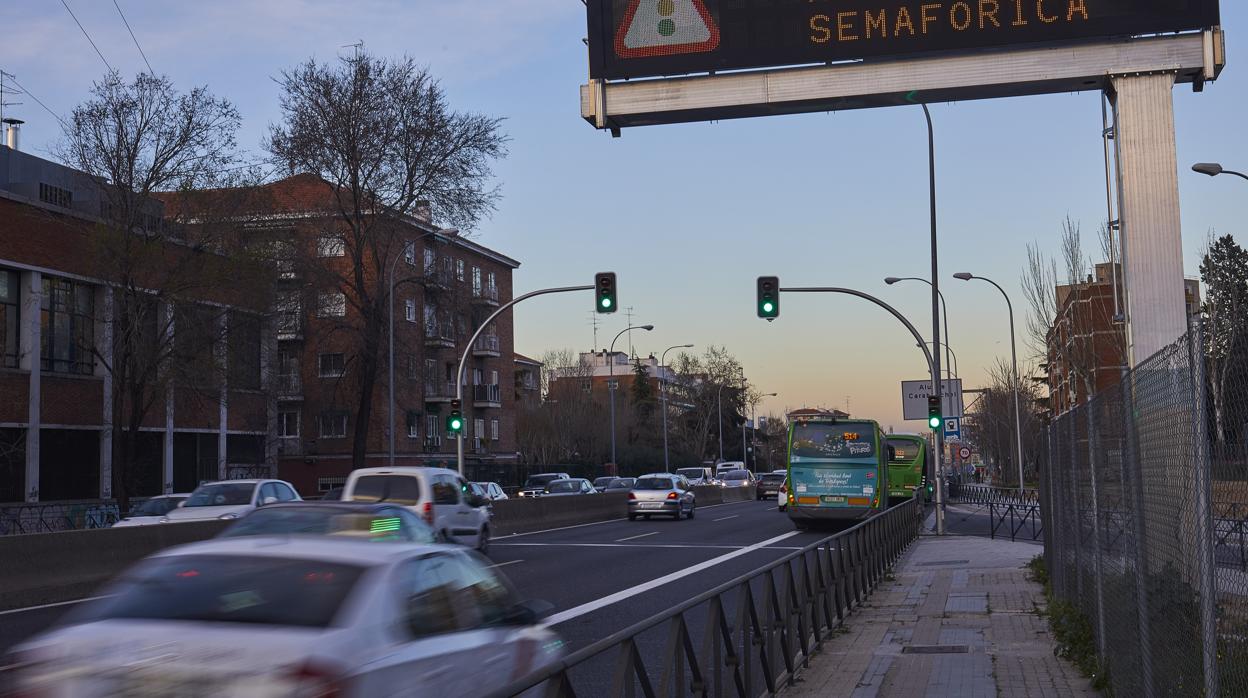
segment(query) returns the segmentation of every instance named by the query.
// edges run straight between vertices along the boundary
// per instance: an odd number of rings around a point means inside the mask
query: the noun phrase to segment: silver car
[[[581,478],[557,479],[548,483],[542,496],[561,496],[574,495],[595,494],[595,490],[593,486],[588,480]]]
[[[694,518],[696,506],[695,497],[692,487],[684,476],[667,473],[640,476],[629,493],[628,502],[628,517],[630,521],[640,516],[648,520],[653,515],[673,516],[677,521],[683,517]]]

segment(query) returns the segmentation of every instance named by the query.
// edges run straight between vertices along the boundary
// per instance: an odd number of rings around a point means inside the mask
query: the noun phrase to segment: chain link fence
[[[1243,555],[1248,498],[1239,501],[1248,481],[1242,466],[1243,450],[1227,443],[1242,436],[1242,430],[1219,429],[1214,420],[1200,327],[1194,326],[1191,332],[1126,373],[1119,385],[1098,392],[1090,401],[1056,418],[1048,429],[1047,452],[1040,455],[1046,556],[1055,596],[1077,607],[1089,620],[1103,666],[1115,695],[1168,696],[1248,696],[1248,562]],[[1248,403],[1248,385],[1221,385],[1221,410],[1229,393]]]

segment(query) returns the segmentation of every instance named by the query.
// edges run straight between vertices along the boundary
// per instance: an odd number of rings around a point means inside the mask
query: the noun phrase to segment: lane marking
[[[650,544],[640,543],[636,544],[624,543],[560,543],[556,542],[546,543],[494,543],[490,545],[520,547],[580,547],[593,548],[597,547],[616,548],[635,548],[658,549],[670,548],[677,549],[718,549],[737,550],[748,546],[740,545],[716,545],[694,544]]]
[[[598,525],[609,523],[628,521],[626,518],[617,518],[553,528],[534,531],[514,533],[494,539],[492,541],[517,537],[526,536]],[[752,500],[743,500],[736,502],[728,502],[719,504],[702,506],[702,505],[697,506],[697,509],[705,510],[713,508],[743,504],[749,504],[756,503]]]
[[[654,532],[645,533],[624,538],[615,540],[618,543],[633,540],[659,534],[661,531],[652,531]]]
[[[99,599],[107,598],[107,596],[93,596],[84,598],[67,601],[45,604],[15,609],[0,611],[0,616],[38,610],[82,603]]]
[[[516,559],[518,560],[514,560],[498,563],[493,564],[488,567],[494,568],[498,568],[513,564],[520,563],[525,560]]]
[[[793,531],[737,550],[624,590],[600,598],[550,616],[542,624],[546,626],[553,626],[595,611],[618,602],[646,592],[682,578],[698,573],[704,570],[797,535],[799,531]]]
[[[723,521],[739,517],[739,515],[731,515],[729,516],[716,519],[713,519],[713,522],[716,522]]]

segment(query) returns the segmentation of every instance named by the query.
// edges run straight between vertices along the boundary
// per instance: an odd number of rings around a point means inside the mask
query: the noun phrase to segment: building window
[[[346,437],[348,417],[346,412],[326,412],[318,416],[319,431],[319,435],[321,439],[342,438]]]
[[[479,438],[483,437],[485,433],[485,419],[475,419],[473,423],[473,429],[472,436]]]
[[[325,353],[318,356],[318,375],[321,377],[342,377],[345,373],[345,357],[343,353]]]
[[[345,256],[345,240],[341,235],[333,234],[325,234],[318,237],[317,242],[317,253],[318,257],[326,258],[331,257],[341,257]]]
[[[407,378],[410,380],[415,380],[421,378],[419,371],[419,360],[416,354],[408,354],[406,363],[407,365]]]
[[[592,380],[581,380],[581,391],[588,394],[592,392]]]
[[[489,385],[493,385],[495,386],[499,384],[499,372],[496,370],[490,370],[490,378]]]
[[[274,307],[277,318],[277,330],[279,337],[283,335],[297,335],[301,332],[302,320],[302,305],[298,292],[290,291],[285,291],[277,293]]]
[[[480,268],[474,266],[472,269],[472,290],[475,297],[481,295],[482,289],[482,273]]]
[[[7,368],[17,368],[19,359],[19,288],[20,278],[17,272],[5,270],[0,270],[0,366]]]
[[[94,305],[93,290],[90,286],[71,280],[44,276],[42,285],[41,314],[41,364],[44,371],[88,375],[93,372],[94,364],[92,357],[94,322]]]
[[[259,318],[243,313],[231,312],[229,316],[227,365],[229,376],[229,383],[232,388],[244,390],[259,390],[261,382],[261,324]]]
[[[428,436],[425,442],[432,446],[440,445],[441,439],[439,436],[439,415],[426,415],[426,432]]]
[[[420,413],[409,409],[406,414],[406,418],[407,434],[409,439],[420,439]]]
[[[404,259],[406,264],[414,266],[416,262],[416,254],[414,242],[409,241],[404,244]]]
[[[409,322],[416,323],[416,303],[414,299],[408,299],[404,301],[405,311],[405,319]]]
[[[497,286],[496,273],[491,271],[492,272],[488,272],[486,285],[487,291],[490,295],[496,294]]]
[[[322,318],[337,317],[344,317],[346,313],[346,302],[345,295],[341,292],[325,292],[318,295],[317,315]]]
[[[280,438],[298,438],[300,435],[300,412],[297,410],[284,410],[279,412],[278,427]]]
[[[465,264],[463,259],[457,259],[456,262],[456,276],[457,280],[461,282],[465,280]]]
[[[72,191],[66,189],[41,182],[39,185],[39,199],[44,202],[65,208],[72,207],[73,199],[73,195]]]
[[[495,418],[490,420],[490,439],[493,441],[499,441],[500,424],[499,419]]]
[[[279,349],[277,360],[277,368],[276,375],[278,395],[298,395],[301,391],[300,354],[298,350],[287,346]]]

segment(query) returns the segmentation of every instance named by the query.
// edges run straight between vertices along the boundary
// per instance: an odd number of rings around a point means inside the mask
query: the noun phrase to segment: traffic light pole
[[[472,335],[467,344],[459,362],[456,374],[456,398],[460,405],[464,406],[463,395],[464,373],[467,360],[473,349],[476,341],[485,329],[500,315],[520,302],[538,296],[559,293],[592,290],[596,289],[595,285],[547,288],[525,293],[503,304],[482,323]],[[457,436],[457,469],[460,475],[464,474],[465,459],[464,452],[464,433],[462,429]],[[465,417],[465,428],[467,424],[467,417]],[[461,407],[466,414],[466,407]]]
[[[871,302],[886,310],[907,327],[915,339],[917,345],[923,353],[935,385],[940,386],[940,379],[938,365],[922,336],[908,319],[893,307],[880,299],[863,292],[851,289],[835,287],[793,287],[780,289],[780,293],[838,293],[854,296]],[[936,453],[937,475],[935,484],[937,524],[937,535],[945,535],[943,497],[943,484],[940,478],[942,455],[939,449],[942,427],[937,433],[937,448]]]

